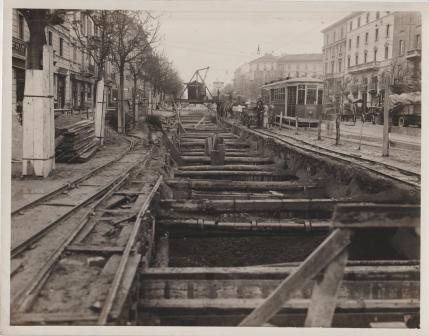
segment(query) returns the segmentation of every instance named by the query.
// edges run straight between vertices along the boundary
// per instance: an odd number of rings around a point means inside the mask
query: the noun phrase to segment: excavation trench
[[[194,128],[197,119],[182,117],[182,124],[186,132],[172,137],[180,162],[173,162],[170,176],[163,181],[159,200],[152,210],[156,218],[156,230],[151,265],[140,272],[138,299],[139,304],[138,323],[145,325],[200,325],[235,326],[254,308],[275,289],[280,282],[321,244],[332,231],[331,220],[336,204],[361,202],[399,204],[419,204],[419,191],[361,169],[282,145],[241,128],[224,125],[221,132],[215,132],[215,125],[209,122],[203,123],[199,129]],[[405,312],[415,315],[418,310],[419,283],[419,235],[412,229],[381,228],[377,229],[360,229],[355,233],[350,247],[345,279],[341,288],[333,326],[368,327],[371,320],[387,321],[401,319]],[[311,293],[312,284],[297,292],[289,305],[284,307],[271,321],[280,326],[302,326]],[[209,147],[218,141],[212,137],[222,138],[220,148],[225,154],[219,161],[218,152],[213,146],[214,156]],[[406,304],[398,309],[390,309],[396,304],[396,300],[406,300]]]

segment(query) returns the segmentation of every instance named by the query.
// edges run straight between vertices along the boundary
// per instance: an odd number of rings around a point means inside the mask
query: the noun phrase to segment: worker
[[[257,120],[257,127],[263,128],[263,120],[264,104],[261,97],[259,96],[256,104],[256,108]]]

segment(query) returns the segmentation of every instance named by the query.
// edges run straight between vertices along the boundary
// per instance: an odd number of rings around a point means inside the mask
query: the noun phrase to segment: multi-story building
[[[261,93],[261,87],[266,83],[281,79],[287,77],[295,78],[296,77],[314,77],[321,78],[323,74],[322,65],[322,54],[285,54],[280,57],[269,54],[265,55],[255,59],[239,67],[234,73],[233,83],[236,94],[247,99],[255,100]]]
[[[420,75],[421,25],[421,18],[419,13],[409,12],[378,12],[355,12],[331,25],[323,30],[324,38],[324,76],[330,93],[344,91],[351,93],[354,97],[362,99],[365,108],[370,102],[371,98],[384,93],[383,74],[387,72],[398,72],[398,65],[403,78],[408,78],[410,82],[415,82]],[[414,74],[413,78],[409,74]]]
[[[12,26],[12,99],[13,113],[17,113],[19,117],[22,112],[22,105],[24,94],[26,59],[26,43],[29,39],[29,30],[24,18],[19,12],[13,9]]]
[[[341,83],[346,67],[346,45],[347,41],[346,37],[347,31],[347,23],[349,19],[355,16],[355,13],[354,13],[334,23],[322,30],[323,36],[323,77],[327,85],[328,91],[333,92],[338,90],[341,85]]]
[[[322,78],[323,74],[322,63],[323,54],[285,54],[280,57],[277,61],[278,75],[279,73],[281,78],[287,77],[294,78],[303,77]]]

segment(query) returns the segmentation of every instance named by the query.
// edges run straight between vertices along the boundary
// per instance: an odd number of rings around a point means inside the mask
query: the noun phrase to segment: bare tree
[[[27,23],[30,33],[30,39],[28,43],[26,69],[42,69],[43,47],[46,43],[45,28],[49,25],[57,25],[63,23],[66,12],[66,10],[33,9],[17,9],[24,17]]]
[[[91,36],[88,34],[84,34],[81,28],[83,24],[82,17],[78,20],[68,18],[77,39],[79,45],[94,61],[97,67],[97,79],[100,80],[104,78],[105,64],[111,53],[111,45],[114,34],[113,25],[113,11],[103,10],[88,10],[86,11],[81,11],[81,14],[86,15],[94,22],[95,30],[94,34]]]
[[[115,32],[111,45],[112,49],[112,59],[120,74],[118,112],[118,128],[119,132],[124,132],[125,128],[124,101],[124,76],[126,64],[134,61],[147,51],[156,41],[158,35],[159,23],[150,13],[139,11],[130,11],[118,10],[113,12],[113,18],[112,27]]]

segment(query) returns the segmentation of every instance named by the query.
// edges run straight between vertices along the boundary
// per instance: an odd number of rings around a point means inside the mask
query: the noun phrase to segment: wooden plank
[[[261,211],[333,211],[335,204],[345,200],[335,199],[274,199],[253,199],[249,200],[243,199],[231,200],[203,199],[196,203],[192,201],[161,200],[161,205],[166,208],[177,211],[196,212],[206,211],[219,213],[220,212],[241,212],[248,211],[248,212]]]
[[[179,167],[178,171],[204,171],[223,170],[246,171],[261,171],[266,170],[270,168],[274,169],[277,167],[274,165],[189,165],[187,166],[183,166]]]
[[[103,246],[89,245],[73,244],[66,247],[66,250],[72,252],[88,253],[105,254],[121,253],[124,249],[122,246]]]
[[[138,214],[131,234],[121,258],[120,262],[111,287],[110,288],[105,301],[97,323],[99,325],[103,325],[106,323],[119,288],[120,284],[122,280],[126,265],[128,261],[131,250],[134,246],[137,235],[140,230],[141,223],[143,215],[145,214],[151,202],[153,197],[162,181],[162,174],[158,179],[156,183],[149,194],[146,198]]]
[[[330,227],[330,220],[311,220],[311,224],[309,220],[296,221],[292,220],[283,220],[274,222],[272,221],[261,221],[239,222],[222,222],[214,220],[209,220],[196,218],[182,219],[162,219],[162,216],[158,223],[160,225],[172,229],[178,228],[183,229],[212,230],[235,230],[244,231],[249,230],[253,231],[276,230],[282,231],[283,230],[299,230],[303,231],[320,230],[328,230]]]
[[[253,191],[283,191],[287,192],[296,191],[303,191],[313,189],[324,188],[325,182],[309,182],[308,184],[304,184],[291,181],[236,181],[214,180],[192,179],[193,180],[179,179],[169,179],[165,181],[169,186],[174,187],[181,185],[190,185],[192,189],[199,190],[222,191],[244,191],[248,192]]]
[[[348,251],[344,250],[343,252],[332,260],[323,272],[322,278],[316,281],[312,291],[312,295],[305,322],[305,327],[331,327],[332,322],[336,306],[338,294],[343,277],[348,257]]]
[[[350,203],[348,204],[338,204],[333,215],[333,227],[338,228],[370,228],[393,227],[409,227],[414,228],[420,226],[420,205],[389,204],[369,203]]]
[[[203,299],[141,299],[140,302],[145,309],[219,309],[223,310],[250,309],[254,309],[262,305],[267,300],[261,299],[209,299]],[[348,300],[339,300],[337,304],[337,309],[352,310],[404,310],[419,309],[420,305],[419,301],[414,299],[388,300]],[[279,305],[279,307],[275,314],[282,309],[299,310],[304,310],[308,309],[310,303],[310,299],[292,299]],[[239,326],[249,326],[244,324],[242,320]]]
[[[304,286],[325,267],[334,258],[340,253],[349,245],[351,235],[350,231],[337,229],[330,234],[319,247],[306,258],[303,262],[290,276],[285,279],[271,295],[240,323],[240,326],[259,326],[267,321],[280,310],[282,306],[296,290]]]
[[[26,325],[30,324],[53,323],[81,322],[96,322],[98,315],[91,313],[30,313],[11,314],[11,325]]]
[[[295,263],[290,266],[270,267],[258,266],[236,267],[178,267],[156,268],[149,268],[141,275],[146,278],[169,279],[249,279],[253,278],[260,279],[283,279],[291,275],[302,263]],[[388,280],[392,281],[397,280],[420,280],[420,267],[417,265],[402,265],[398,266],[394,265],[360,266],[352,266],[348,265],[345,270],[344,276],[344,280]]]

